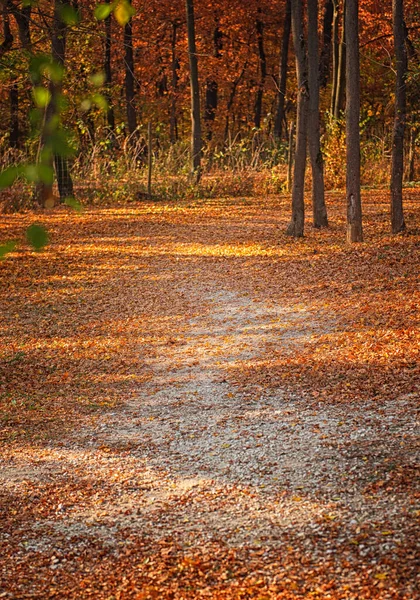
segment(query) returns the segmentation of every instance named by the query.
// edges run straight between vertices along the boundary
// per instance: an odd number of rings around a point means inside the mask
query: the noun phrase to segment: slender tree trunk
[[[325,203],[323,158],[321,150],[320,137],[319,90],[320,92],[319,77],[318,42],[318,0],[307,0],[308,24],[308,65],[309,99],[308,138],[312,172],[312,193],[313,215],[313,226],[319,228],[328,226],[327,212]]]
[[[256,24],[257,37],[260,72],[260,76],[257,93],[255,104],[254,117],[254,124],[256,129],[260,129],[261,125],[263,95],[264,91],[264,86],[267,74],[267,63],[264,45],[264,22],[258,17]],[[260,7],[257,12],[261,13]]]
[[[342,26],[341,39],[338,52],[338,62],[336,80],[336,94],[334,108],[334,118],[338,119],[343,111],[345,106],[346,73],[346,27],[347,29],[346,20],[346,0],[343,0],[342,21]]]
[[[115,127],[115,116],[112,104],[112,91],[111,93],[112,79],[111,52],[112,46],[112,19],[110,14],[105,20],[105,42],[104,65],[105,78],[106,94],[106,98],[108,103],[107,118],[108,128],[114,133]],[[105,0],[108,5],[111,0]]]
[[[11,81],[10,96],[10,135],[9,142],[11,147],[15,148],[19,147],[20,136],[19,125],[19,90],[17,81],[15,79]]]
[[[331,97],[330,112],[333,117],[334,111],[336,101],[337,93],[338,68],[339,60],[339,15],[338,0],[333,0],[333,12],[332,35],[332,82]]]
[[[170,140],[173,145],[178,139],[178,131],[177,108],[176,104],[177,98],[177,92],[179,76],[178,77],[179,63],[176,53],[177,29],[180,23],[174,22],[172,24],[171,49],[171,67],[172,71],[171,94],[170,123]]]
[[[5,3],[2,8],[3,26],[3,41],[0,46],[0,58],[9,51],[12,47],[14,39],[11,29],[10,24],[8,5]]]
[[[415,177],[415,167],[416,149],[416,145],[417,137],[419,132],[419,128],[412,127],[410,131],[409,149],[408,172],[408,181],[410,182],[414,181]]]
[[[212,139],[214,122],[218,105],[218,82],[212,77],[207,80],[206,85],[206,96],[204,118],[206,125],[206,136],[209,141]],[[222,34],[219,28],[218,24],[216,24],[213,36],[213,56],[217,59],[221,57],[222,41]]]
[[[291,192],[292,178],[293,169],[294,149],[294,124],[295,123],[291,122],[289,127],[288,138],[288,153],[287,160],[288,158],[287,171],[287,175],[286,186],[287,192]]]
[[[61,201],[74,196],[73,184],[70,172],[68,166],[68,162],[67,158],[63,156],[53,155],[49,146],[49,139],[57,132],[58,128],[57,122],[60,114],[60,99],[62,88],[61,82],[50,80],[49,91],[50,89],[51,100],[46,108],[43,127],[40,144],[41,151],[40,155],[41,159],[45,164],[54,162],[60,198]],[[62,12],[64,7],[69,4],[69,0],[55,0],[53,29],[52,38],[52,59],[59,65],[64,66],[65,60],[67,25],[62,18]],[[40,204],[46,206],[53,202],[52,184],[41,182],[38,187],[37,196]]]
[[[133,36],[132,19],[131,17],[124,27],[125,67],[125,84],[126,106],[126,110],[128,127],[128,131],[132,142],[135,143],[135,136],[137,128],[137,118],[135,104],[135,78],[134,71],[135,67],[134,63],[133,44]]]
[[[334,4],[333,0],[326,0],[324,6],[323,29],[323,40],[320,58],[319,73],[320,81],[320,85],[323,89],[327,86],[330,70],[333,28]]]
[[[347,73],[346,84],[346,164],[347,168],[346,183],[347,207],[347,242],[363,242],[361,195],[360,184],[360,134],[359,130],[360,110],[360,73],[359,50],[358,15],[358,0],[346,0],[346,43],[347,47],[346,56],[346,69]]]
[[[232,84],[229,96],[227,103],[226,112],[226,116],[224,134],[224,143],[226,144],[229,135],[229,131],[230,117],[233,104],[236,93],[237,88],[245,73],[247,66],[247,62],[245,62],[240,74]]]
[[[403,194],[402,190],[403,184],[404,160],[404,136],[406,116],[406,81],[408,64],[407,63],[407,54],[405,40],[404,11],[404,4],[403,0],[393,0],[392,4],[393,12],[393,23],[394,49],[396,57],[395,105],[395,114],[393,134],[391,180],[391,217],[392,233],[396,234],[406,229],[404,218],[403,207]]]
[[[188,41],[188,47],[190,70],[191,104],[192,135],[191,144],[191,167],[192,175],[195,177],[197,184],[201,176],[201,156],[202,140],[201,129],[200,106],[199,81],[198,72],[198,65],[196,49],[194,9],[194,5],[193,0],[186,0],[187,27]]]
[[[295,51],[298,88],[296,143],[294,171],[292,194],[292,217],[286,231],[287,234],[296,237],[302,237],[304,233],[304,190],[306,163],[307,131],[308,101],[309,96],[308,87],[308,74],[306,48],[303,30],[303,25],[302,21],[303,13],[302,0],[292,0],[292,26],[294,47]]]
[[[287,85],[288,58],[291,27],[291,0],[286,0],[286,4],[283,31],[281,51],[279,77],[279,84],[277,104],[277,109],[274,127],[274,134],[277,139],[281,140],[283,132],[283,127],[286,128],[285,104]]]

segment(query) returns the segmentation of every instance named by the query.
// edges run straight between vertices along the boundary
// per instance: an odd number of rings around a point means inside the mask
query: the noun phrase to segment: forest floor
[[[289,197],[227,199],[173,203],[148,202],[116,207],[88,208],[78,215],[63,207],[46,213],[0,217],[1,240],[24,238],[25,228],[34,221],[47,225],[51,243],[40,254],[23,245],[0,264],[2,284],[0,371],[1,462],[0,467],[0,598],[127,599],[398,599],[420,599],[419,346],[420,192],[406,192],[407,234],[392,237],[388,232],[388,199],[385,191],[364,193],[365,243],[349,247],[345,242],[343,194],[328,194],[331,228],[319,232],[308,227],[304,240],[285,237]]]

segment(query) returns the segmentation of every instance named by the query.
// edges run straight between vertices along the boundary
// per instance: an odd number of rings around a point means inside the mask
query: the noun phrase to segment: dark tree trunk
[[[4,4],[2,9],[3,25],[3,41],[0,46],[0,58],[12,48],[13,43],[14,39],[10,26],[9,12],[7,4]]]
[[[358,0],[347,0],[346,5],[346,65],[347,76],[346,81],[346,164],[347,168],[346,183],[347,207],[347,242],[363,242],[361,195],[360,184],[360,134],[359,130],[360,110],[360,75],[359,52],[358,13]]]
[[[55,166],[58,186],[61,201],[74,196],[73,184],[66,157],[54,155],[53,157],[51,151],[48,151],[49,139],[57,132],[58,128],[57,122],[59,118],[60,110],[60,99],[62,87],[61,82],[51,80],[49,88],[51,96],[51,99],[45,111],[44,124],[41,136],[40,146],[41,150],[41,159],[52,166],[52,160]],[[61,66],[64,66],[65,60],[67,25],[62,18],[62,8],[69,4],[69,0],[55,0],[54,15],[52,38],[52,59]],[[39,184],[37,196],[40,204],[45,205],[53,199],[52,185],[43,182]],[[46,157],[42,158],[46,151]]]
[[[406,116],[406,81],[408,64],[405,38],[404,11],[404,4],[403,0],[393,0],[392,4],[393,12],[393,24],[394,46],[396,61],[395,102],[395,113],[393,133],[391,177],[391,217],[392,233],[396,234],[406,229],[404,218],[403,207],[403,194],[402,190],[403,184],[404,160],[404,136]]]
[[[285,15],[284,20],[282,41],[280,62],[279,79],[279,85],[277,103],[277,109],[274,127],[274,134],[280,141],[283,133],[283,127],[286,132],[287,125],[285,111],[285,104],[287,85],[288,58],[291,27],[291,0],[286,0]]]
[[[346,20],[346,0],[343,0],[342,21],[342,26],[341,39],[338,51],[338,61],[336,79],[336,91],[334,109],[333,115],[335,119],[338,119],[343,111],[345,106],[346,73],[346,27],[347,29]]]
[[[234,100],[236,93],[237,88],[245,73],[247,66],[247,61],[242,69],[241,73],[237,78],[232,84],[228,100],[227,102],[226,115],[224,134],[224,143],[226,144],[229,135],[229,131],[230,117]]]
[[[320,85],[322,88],[326,88],[329,79],[331,59],[332,42],[334,7],[333,0],[326,0],[324,6],[323,29],[323,39],[321,52],[319,69]]]
[[[124,27],[125,68],[125,82],[126,110],[129,136],[131,136],[131,140],[134,144],[134,139],[137,128],[137,120],[135,104],[135,84],[133,42],[132,18],[131,17]]]
[[[339,15],[338,0],[333,0],[333,11],[332,34],[332,82],[331,95],[330,112],[333,117],[334,114],[334,109],[336,100],[337,92],[337,78],[338,74],[339,52]]]
[[[312,172],[312,193],[313,215],[313,226],[319,228],[328,226],[327,212],[325,203],[324,184],[323,159],[321,150],[320,137],[319,90],[320,92],[319,78],[318,39],[318,0],[307,0],[308,24],[308,65],[309,99],[308,138]]]
[[[202,142],[201,129],[200,106],[199,81],[198,74],[198,65],[196,49],[194,9],[193,0],[186,0],[187,27],[188,39],[188,47],[190,70],[191,104],[192,135],[191,140],[191,171],[197,182],[199,181],[201,174],[201,152]]]
[[[264,91],[264,86],[267,74],[267,63],[264,45],[264,24],[259,17],[256,22],[259,63],[260,69],[260,74],[254,112],[254,124],[256,129],[260,129],[261,125],[263,95]],[[262,9],[257,9],[260,14]]]
[[[303,237],[304,231],[304,190],[306,163],[307,129],[308,103],[309,96],[308,87],[308,73],[306,48],[303,30],[303,15],[302,0],[292,0],[292,26],[294,47],[295,51],[298,88],[296,143],[294,171],[292,194],[292,217],[286,232],[289,235],[296,237]]]
[[[206,124],[206,136],[209,141],[212,139],[214,122],[218,105],[218,82],[213,78],[209,78],[206,83],[206,100],[205,105],[204,120]],[[222,46],[222,34],[217,24],[214,30],[213,40],[214,48],[213,54],[215,58],[220,58]]]
[[[170,140],[173,145],[178,139],[178,131],[177,108],[176,104],[178,83],[179,78],[178,74],[179,66],[179,62],[176,55],[176,51],[177,29],[180,23],[174,22],[172,24],[171,49],[171,64],[172,74],[170,120]]]
[[[19,37],[22,47],[26,50],[30,51],[31,47],[31,42],[30,21],[32,8],[30,5],[20,8],[16,7],[14,3],[10,0],[8,0],[7,4],[10,14],[14,14],[13,15],[16,21],[18,27]]]
[[[10,93],[10,137],[9,141],[11,147],[15,148],[19,147],[20,138],[19,123],[19,90],[17,81],[13,80],[11,84]]]
[[[110,14],[105,20],[105,41],[104,64],[106,95],[108,105],[107,114],[107,121],[109,129],[113,132],[115,129],[115,116],[112,104],[112,91],[111,93],[112,79],[111,52],[112,48],[112,20]],[[105,0],[108,5],[111,0]]]
[[[408,172],[408,181],[410,182],[414,181],[415,177],[415,167],[416,149],[416,145],[417,137],[419,133],[419,128],[412,127],[410,132],[409,149]]]

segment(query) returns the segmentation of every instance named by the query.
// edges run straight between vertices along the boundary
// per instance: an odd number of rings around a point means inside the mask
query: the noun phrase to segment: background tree
[[[307,57],[305,39],[303,29],[303,11],[302,0],[292,0],[291,8],[293,12],[291,16],[294,47],[296,59],[296,66],[298,89],[296,140],[296,144],[292,193],[292,217],[287,229],[287,234],[296,237],[302,237],[304,233],[304,218],[305,214],[304,201],[304,192],[306,161],[307,133],[308,99],[309,101],[308,78]]]
[[[363,241],[361,196],[360,175],[360,79],[359,44],[358,0],[347,0],[345,17],[346,25],[346,70],[347,74],[346,81],[346,165],[347,169],[346,180],[347,212],[347,239],[350,243]]]
[[[405,229],[405,225],[403,209],[403,194],[402,190],[404,166],[404,136],[406,116],[406,92],[407,60],[406,39],[404,17],[404,4],[403,0],[393,0],[393,32],[396,61],[395,96],[395,116],[393,133],[392,154],[391,189],[391,224],[393,233],[399,233]]]
[[[196,46],[195,29],[194,6],[193,0],[186,0],[187,27],[188,37],[188,48],[190,71],[191,101],[191,119],[192,123],[191,156],[191,170],[197,181],[199,181],[201,174],[201,150],[202,144],[201,127],[200,104],[200,95],[198,73],[198,66]]]
[[[328,226],[327,210],[325,204],[324,181],[324,163],[320,141],[320,125],[319,100],[320,84],[318,50],[318,0],[307,0],[308,28],[308,76],[309,92],[308,141],[310,154],[312,174],[312,193],[313,215],[313,226],[317,228]]]
[[[286,0],[285,14],[284,18],[281,49],[278,90],[277,107],[274,129],[274,133],[277,138],[281,140],[283,132],[287,127],[285,110],[286,100],[287,78],[288,64],[289,44],[291,28],[291,0]]]

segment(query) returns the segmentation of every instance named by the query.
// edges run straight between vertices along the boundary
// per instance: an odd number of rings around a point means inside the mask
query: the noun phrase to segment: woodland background
[[[47,88],[56,79],[55,100],[63,122],[54,142],[57,152],[68,156],[74,181],[83,201],[100,202],[133,198],[147,192],[148,123],[151,123],[155,197],[174,199],[189,193],[212,196],[224,193],[245,194],[251,192],[278,193],[291,188],[287,167],[291,125],[295,124],[298,90],[291,33],[289,1],[256,0],[223,2],[195,0],[195,35],[201,103],[203,173],[207,173],[198,192],[189,180],[189,143],[191,123],[188,41],[185,4],[180,1],[98,3],[93,0],[46,2],[2,1],[3,40],[0,46],[1,75],[0,126],[1,167],[39,160],[51,96]],[[373,187],[389,183],[395,96],[395,63],[391,0],[368,0],[360,4],[361,118],[362,183]],[[344,107],[345,50],[343,26],[344,1],[328,0],[319,4],[319,54],[321,134],[326,189],[336,189],[345,185],[345,146]],[[416,158],[420,125],[419,6],[415,0],[405,1],[405,27],[408,70],[405,80],[407,93],[406,157],[404,179],[412,183],[418,176]],[[32,194],[8,193],[6,208],[12,210],[32,204]],[[25,173],[31,184],[40,175]],[[51,46],[55,52],[55,66],[51,67]],[[73,196],[73,189],[66,189],[63,196]],[[57,22],[57,5],[60,10],[61,22]]]

